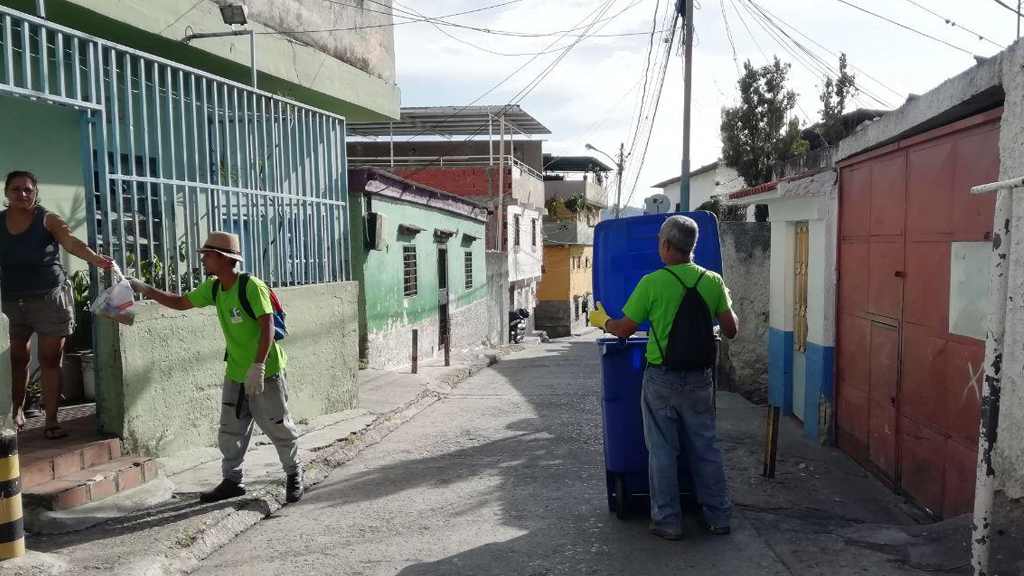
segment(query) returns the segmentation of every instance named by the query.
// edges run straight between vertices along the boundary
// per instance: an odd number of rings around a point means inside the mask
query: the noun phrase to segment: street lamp
[[[595,147],[588,142],[585,146],[585,149],[601,153],[610,159],[616,167],[617,173],[617,193],[615,209],[615,218],[619,217],[621,209],[622,178],[624,165],[624,144],[620,144],[620,152],[618,161],[607,153]]]
[[[248,9],[246,5],[232,4],[227,5],[223,5],[219,7],[223,22],[228,25],[245,25],[248,23],[247,19]]]
[[[250,82],[253,89],[257,88],[257,75],[255,41],[255,31],[251,29],[244,30],[233,30],[225,32],[201,33],[188,34],[183,40],[187,44],[196,39],[227,37],[248,35],[250,46],[250,63],[251,75]],[[239,25],[243,26],[248,24],[248,7],[241,4],[228,4],[219,7],[223,23],[229,26]]]

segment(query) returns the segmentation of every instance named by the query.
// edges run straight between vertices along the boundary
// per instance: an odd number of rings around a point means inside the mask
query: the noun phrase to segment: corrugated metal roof
[[[347,133],[352,136],[440,136],[444,137],[486,135],[492,131],[497,138],[499,130],[498,116],[504,114],[506,124],[511,126],[506,129],[506,134],[516,131],[529,135],[542,135],[551,134],[550,130],[517,105],[510,106],[497,105],[493,106],[476,106],[402,107],[400,120],[390,122],[347,123]]]
[[[609,172],[614,170],[597,158],[589,156],[555,156],[551,154],[543,154],[543,162],[545,171],[558,172],[587,172],[594,171]]]

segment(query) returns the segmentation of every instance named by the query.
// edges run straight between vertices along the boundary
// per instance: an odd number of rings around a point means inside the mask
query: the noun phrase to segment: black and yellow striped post
[[[4,560],[19,557],[25,555],[25,546],[19,460],[17,445],[17,434],[12,430],[0,430],[0,560]]]

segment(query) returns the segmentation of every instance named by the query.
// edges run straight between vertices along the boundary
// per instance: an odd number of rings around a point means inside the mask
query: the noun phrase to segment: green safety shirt
[[[683,288],[675,277],[667,271],[659,270],[643,276],[623,309],[624,316],[639,324],[649,319],[653,324],[646,350],[646,357],[650,364],[663,364],[659,343],[662,349],[666,348],[676,313],[683,297]],[[700,281],[697,290],[707,305],[713,320],[721,313],[731,309],[732,303],[728,290],[721,276],[709,270]],[[690,263],[668,266],[691,289],[704,269],[698,265]]]
[[[225,338],[227,350],[227,363],[226,374],[229,379],[239,383],[244,383],[249,369],[254,362],[259,345],[261,330],[259,324],[245,312],[240,303],[238,288],[240,283],[237,279],[229,290],[221,286],[215,303],[213,297],[213,286],[217,282],[217,278],[210,278],[186,295],[189,300],[197,309],[216,304],[218,318]],[[269,290],[266,283],[251,275],[247,285],[247,297],[256,318],[273,313]],[[278,374],[285,366],[287,358],[283,350],[274,340],[265,363],[265,376],[270,377]]]

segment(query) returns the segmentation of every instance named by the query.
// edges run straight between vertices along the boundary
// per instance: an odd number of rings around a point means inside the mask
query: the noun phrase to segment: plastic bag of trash
[[[125,278],[116,264],[114,264],[111,272],[114,283],[100,294],[90,307],[91,311],[98,315],[129,326],[133,325],[135,317],[134,303],[133,299],[134,293],[129,282]]]

